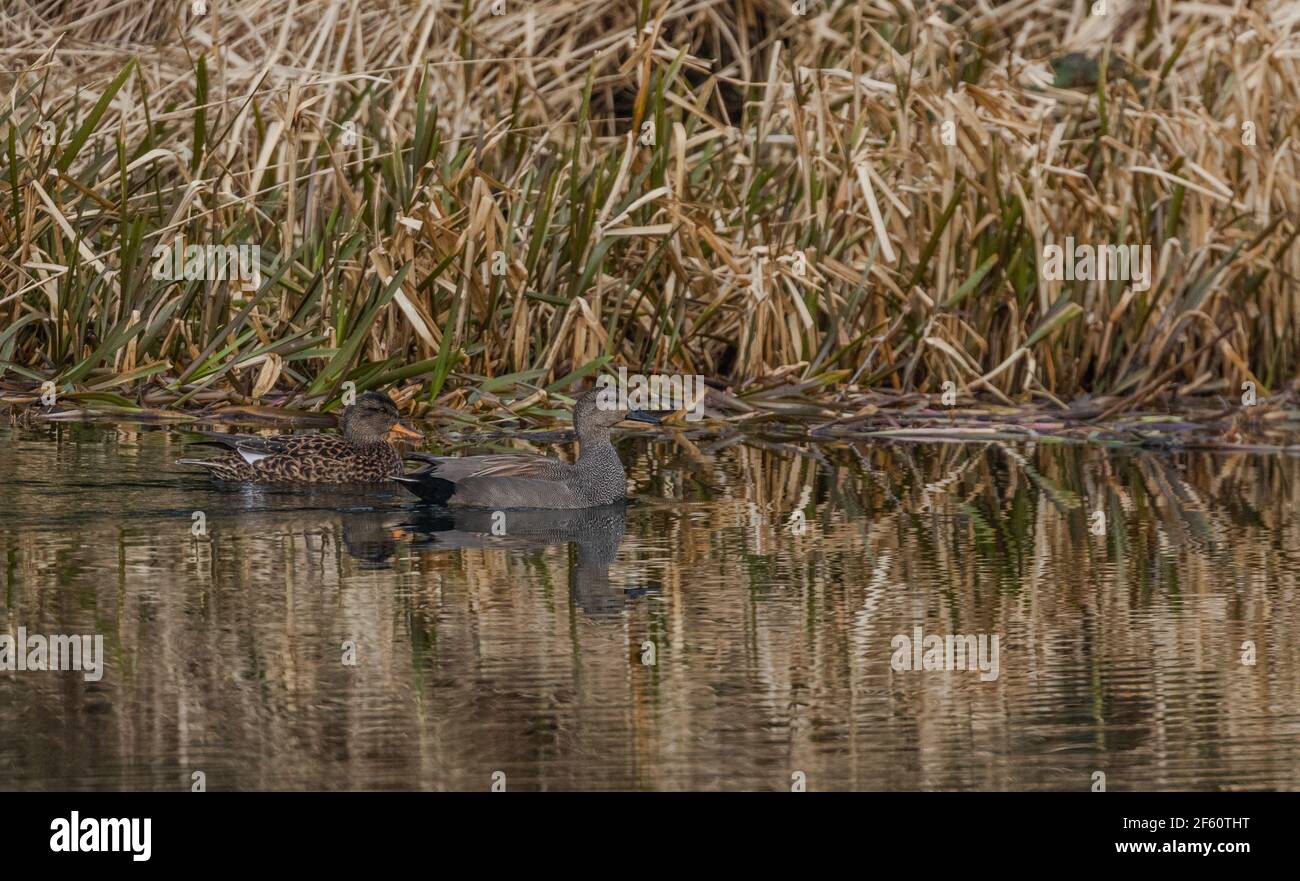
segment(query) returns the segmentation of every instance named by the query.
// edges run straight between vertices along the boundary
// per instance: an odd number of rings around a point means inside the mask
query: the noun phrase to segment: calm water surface
[[[1300,788],[1300,619],[1296,586],[1300,541],[1293,459],[1120,451],[1052,445],[899,445],[779,446],[710,441],[620,445],[637,498],[630,506],[574,514],[506,512],[506,536],[492,536],[490,514],[448,516],[416,508],[401,490],[367,495],[223,489],[173,462],[184,450],[180,434],[127,427],[62,425],[0,431],[0,633],[102,633],[108,662],[99,683],[74,672],[0,672],[0,789],[183,789],[202,770],[209,789],[487,789],[500,771],[510,789],[788,789],[797,771],[813,789],[1090,789],[1099,770],[1110,790]],[[998,635],[1000,674],[892,670],[893,638],[923,633]],[[204,512],[207,536],[192,535],[194,511]],[[1104,535],[1093,535],[1094,511],[1105,513]]]

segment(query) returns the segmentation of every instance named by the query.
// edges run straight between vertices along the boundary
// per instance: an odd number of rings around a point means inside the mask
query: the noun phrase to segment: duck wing
[[[574,465],[549,458],[525,454],[494,454],[477,456],[451,457],[436,456],[425,453],[412,453],[406,458],[424,462],[429,466],[421,471],[454,483],[473,478],[511,478],[544,481],[564,481],[575,475]]]
[[[249,464],[269,457],[283,455],[293,458],[309,455],[336,458],[346,453],[349,447],[344,439],[336,435],[317,434],[265,436],[208,432],[199,432],[204,439],[195,443],[223,447],[237,453]]]

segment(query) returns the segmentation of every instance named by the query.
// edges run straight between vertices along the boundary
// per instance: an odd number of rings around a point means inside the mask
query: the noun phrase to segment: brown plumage
[[[225,447],[228,451],[209,459],[180,459],[177,463],[206,467],[215,478],[237,482],[311,484],[379,483],[403,472],[401,456],[387,441],[390,433],[420,438],[420,434],[402,425],[395,405],[388,396],[377,392],[367,392],[344,410],[340,420],[341,435],[317,434],[270,436],[205,433],[202,443]]]

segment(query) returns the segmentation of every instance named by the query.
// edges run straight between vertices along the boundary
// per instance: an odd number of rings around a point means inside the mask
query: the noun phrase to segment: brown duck
[[[402,458],[387,440],[392,434],[422,439],[422,434],[401,424],[396,406],[386,394],[368,391],[344,410],[340,418],[341,435],[320,434],[264,436],[202,432],[204,440],[197,443],[226,447],[228,451],[209,459],[179,459],[176,464],[205,466],[216,479],[242,482],[308,484],[380,483],[403,472]]]

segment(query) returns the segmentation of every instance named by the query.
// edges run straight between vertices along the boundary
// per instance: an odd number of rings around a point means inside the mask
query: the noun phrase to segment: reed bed
[[[0,11],[0,366],[0,398],[35,408],[52,381],[62,410],[177,418],[224,408],[252,419],[274,407],[334,410],[345,387],[386,388],[415,415],[546,417],[552,395],[611,366],[708,376],[714,416],[850,420],[883,400],[927,401],[952,381],[964,406],[1021,414],[1081,406],[1112,418],[1191,395],[1236,399],[1244,381],[1285,404],[1300,365],[1297,237],[1300,7],[1288,0],[1248,3],[1107,2],[1104,16],[1086,2],[862,2],[727,0],[616,2],[208,0],[201,16],[189,0],[27,0]],[[1151,246],[1151,285],[1044,278],[1044,245],[1074,241]],[[156,250],[180,244],[257,246],[257,281],[157,278]]]

